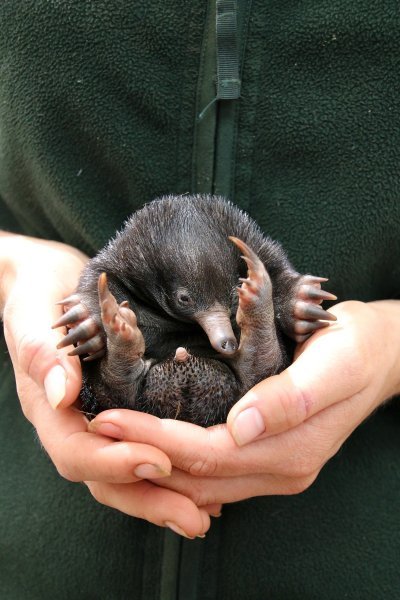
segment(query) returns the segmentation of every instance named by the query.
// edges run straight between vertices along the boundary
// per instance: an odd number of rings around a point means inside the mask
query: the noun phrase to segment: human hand
[[[73,292],[87,257],[72,247],[63,244],[3,233],[0,237],[0,265],[1,271],[0,306],[3,310],[4,331],[15,373],[17,388],[23,412],[36,429],[41,442],[61,475],[70,481],[85,481],[96,500],[128,514],[146,519],[159,525],[166,525],[190,537],[204,534],[210,523],[209,513],[218,513],[221,507],[213,506],[200,509],[189,499],[173,491],[161,488],[144,479],[169,476],[171,464],[167,455],[156,447],[140,443],[126,443],[116,444],[108,438],[97,436],[87,432],[87,419],[73,406],[81,388],[81,373],[79,357],[69,357],[66,350],[57,350],[56,346],[63,336],[62,330],[52,330],[52,326],[63,310],[55,303]]]
[[[186,495],[198,504],[231,502],[259,495],[299,493],[311,485],[324,465],[338,450],[355,428],[385,400],[400,392],[400,301],[386,301],[374,303],[349,302],[336,305],[332,310],[339,318],[335,324],[318,332],[297,348],[296,361],[285,371],[260,383],[251,390],[232,408],[226,425],[205,429],[180,421],[159,420],[156,428],[152,417],[131,411],[107,411],[100,414],[89,426],[90,430],[121,439],[154,444],[168,454],[174,466],[172,476],[157,483]]]

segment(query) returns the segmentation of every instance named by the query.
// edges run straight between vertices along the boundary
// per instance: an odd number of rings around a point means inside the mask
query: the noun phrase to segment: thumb
[[[26,376],[35,382],[38,386],[44,390],[47,399],[53,408],[70,406],[78,396],[81,386],[81,370],[79,357],[69,357],[66,349],[58,350],[57,345],[63,336],[62,330],[52,330],[52,324],[60,316],[61,308],[55,304],[63,295],[63,291],[50,285],[46,286],[43,282],[35,288],[35,293],[28,297],[26,282],[16,283],[7,301],[4,311],[4,328],[5,336],[15,372],[17,387],[26,381]]]
[[[311,416],[344,399],[349,398],[362,391],[366,384],[365,362],[354,334],[350,330],[350,335],[346,333],[347,326],[336,325],[313,335],[303,346],[302,351],[290,367],[281,373],[259,383],[246,393],[244,397],[233,406],[228,416],[227,423],[228,429],[238,445],[242,446],[263,435],[273,435],[287,431],[299,425]]]
[[[289,375],[288,370],[280,374],[269,378],[259,383],[247,392],[230,411],[227,420],[228,428],[237,445],[243,446],[255,440],[264,434],[273,435],[289,429],[303,421],[308,413],[308,406],[311,401],[308,396],[308,392],[298,386]]]

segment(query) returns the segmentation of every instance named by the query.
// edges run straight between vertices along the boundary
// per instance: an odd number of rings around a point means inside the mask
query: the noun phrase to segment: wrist
[[[384,300],[369,303],[368,306],[375,311],[378,321],[381,325],[381,336],[380,345],[382,348],[382,352],[388,362],[387,369],[387,376],[385,380],[385,400],[400,394],[400,300]]]
[[[76,286],[78,277],[88,257],[77,249],[64,243],[40,239],[16,234],[12,234],[0,231],[0,317],[3,316],[6,304],[19,282],[21,280],[24,292],[36,290],[38,286],[42,289],[47,288],[51,279],[53,288],[55,287],[73,291]]]
[[[16,272],[15,253],[12,251],[15,250],[15,244],[16,238],[20,240],[23,239],[23,236],[6,232],[0,231],[0,319],[3,316],[5,304],[16,278]]]

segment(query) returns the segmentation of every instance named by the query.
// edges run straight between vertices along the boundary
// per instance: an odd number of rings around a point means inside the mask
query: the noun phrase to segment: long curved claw
[[[301,336],[308,335],[312,332],[329,326],[330,323],[327,321],[303,321],[299,320],[295,322],[295,327],[294,329],[296,336]]]
[[[108,285],[107,276],[105,272],[100,274],[98,281],[98,293],[102,319],[104,325],[108,325],[111,323],[116,324],[119,306],[115,298],[109,289]]]
[[[108,352],[112,346],[115,353],[115,348],[119,348],[119,353],[128,348],[132,356],[142,356],[145,350],[144,339],[138,327],[136,315],[130,307],[128,302],[124,301],[118,304],[116,299],[109,289],[107,280],[107,276],[104,272],[100,274],[98,281],[98,291],[102,322],[107,336],[107,340]]]
[[[108,287],[107,276],[105,272],[102,272],[99,277],[98,280],[98,288],[99,298],[100,302],[102,302],[110,296],[113,297],[110,292]]]
[[[336,321],[337,317],[333,314],[323,309],[317,305],[300,300],[295,303],[294,310],[294,315],[296,319],[303,320],[320,321],[318,320],[327,321]]]
[[[56,348],[60,349],[76,343],[75,348],[69,352],[69,356],[90,354],[90,360],[104,355],[105,351],[105,344],[103,336],[99,332],[99,326],[91,316],[87,308],[81,302],[79,294],[74,294],[57,303],[67,309],[65,313],[54,323],[53,328],[65,326],[69,328],[67,335],[60,341]]]
[[[254,251],[244,242],[238,238],[229,235],[229,238],[239,249],[242,253],[242,259],[246,262],[248,271],[246,278],[240,278],[239,280],[242,285],[237,288],[239,299],[239,308],[237,316],[238,325],[243,322],[244,312],[248,311],[260,303],[269,304],[272,308],[272,289],[270,279],[263,263]]]
[[[82,359],[84,362],[88,362],[96,360],[99,358],[102,358],[106,353],[106,349],[104,345],[103,348],[97,352],[90,354]]]
[[[107,276],[104,272],[99,276],[98,285],[98,290],[102,321],[107,331],[108,335],[112,334],[118,334],[120,338],[127,341],[131,341],[135,335],[137,327],[137,321],[135,313],[129,308],[129,304],[126,300],[118,304],[115,298],[109,289],[107,281]]]
[[[314,284],[319,284],[328,282],[329,280],[328,278],[315,276],[311,275],[304,275],[302,278],[303,283]]]
[[[321,289],[321,284],[327,282],[327,278],[313,276],[313,275],[300,276],[294,289],[293,298],[291,306],[291,318],[290,329],[286,332],[297,342],[303,342],[314,332],[328,326],[337,319],[335,315],[323,309],[320,305],[323,301],[334,301],[338,298],[333,294],[325,290]]]
[[[330,301],[334,301],[338,298],[333,294],[314,285],[308,284],[304,284],[299,286],[298,290],[297,297],[306,300],[316,301],[319,303],[325,300]]]
[[[56,305],[63,305],[61,306],[73,305],[77,304],[80,302],[80,298],[78,294],[73,294],[60,301],[56,302]]]
[[[254,276],[258,276],[266,270],[262,262],[255,252],[244,242],[238,238],[233,236],[229,236],[229,238],[238,248],[241,251],[243,260],[246,262],[248,269],[248,276],[250,279]]]
[[[293,340],[297,343],[301,343],[305,341],[310,338],[311,333],[309,333],[302,335],[298,335],[294,334],[292,337]]]
[[[70,330],[66,336],[61,340],[57,346],[58,350],[69,345],[79,343],[94,337],[97,333],[99,328],[95,322],[92,318],[88,318],[82,322],[74,328]]]
[[[89,313],[85,306],[80,303],[73,306],[66,312],[53,324],[52,328],[54,329],[59,327],[64,326],[72,325],[81,321],[89,317]]]
[[[72,350],[68,353],[70,357],[71,356],[89,354],[91,359],[101,351],[102,352],[101,357],[105,352],[105,345],[103,336],[100,334],[98,334],[78,345]]]

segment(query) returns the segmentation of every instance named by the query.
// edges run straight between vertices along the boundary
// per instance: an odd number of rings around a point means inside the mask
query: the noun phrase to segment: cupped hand
[[[36,429],[42,444],[62,476],[72,481],[85,481],[94,497],[100,502],[131,515],[146,519],[159,525],[167,526],[188,537],[203,535],[210,525],[210,514],[219,513],[220,506],[209,506],[199,509],[192,500],[174,491],[162,488],[147,480],[168,477],[171,471],[171,460],[162,450],[146,443],[136,442],[115,443],[107,437],[101,437],[87,431],[87,420],[74,405],[81,387],[81,369],[78,357],[69,357],[66,350],[57,350],[57,345],[64,335],[64,331],[51,329],[63,310],[56,303],[74,291],[87,257],[72,247],[63,244],[19,236],[2,234],[0,238],[0,262],[1,276],[0,295],[6,340],[14,368],[18,393],[24,414]]]
[[[358,425],[383,402],[400,391],[400,301],[384,301],[375,303],[348,302],[336,305],[332,310],[338,317],[337,323],[316,333],[298,348],[294,363],[283,372],[256,385],[231,410],[226,425],[206,429],[178,421],[159,420],[156,428],[153,417],[131,411],[107,411],[99,415],[89,426],[91,431],[117,438],[156,445],[170,457],[174,468],[170,478],[157,481],[158,485],[185,494],[197,504],[224,503],[260,495],[299,493],[311,485],[325,464],[337,451]]]

